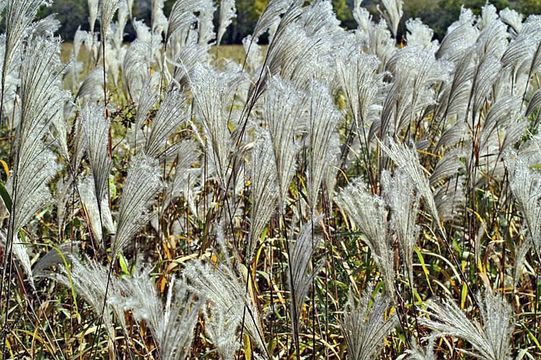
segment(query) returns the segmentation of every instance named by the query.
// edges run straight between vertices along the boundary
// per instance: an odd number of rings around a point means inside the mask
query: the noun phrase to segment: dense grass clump
[[[270,0],[236,61],[219,42],[237,11],[233,0],[177,0],[168,19],[163,13],[164,1],[152,1],[153,16],[150,25],[130,16],[133,0],[89,0],[91,32],[78,31],[72,45],[62,47],[54,17],[34,21],[38,9],[51,2],[40,0],[0,0],[6,31],[0,38],[2,69],[1,83],[0,210],[0,350],[3,358],[144,359],[468,359],[541,359],[541,138],[538,134],[541,103],[541,18],[485,5],[478,17],[465,8],[440,43],[433,39],[433,31],[418,19],[406,20],[406,37],[396,38],[403,12],[401,0],[381,1],[381,21],[375,22],[358,0],[352,10],[359,28],[351,32],[341,27],[329,1],[302,2]],[[128,21],[137,30],[137,40],[123,44],[123,32]],[[267,47],[258,42],[263,35],[271,40]]]

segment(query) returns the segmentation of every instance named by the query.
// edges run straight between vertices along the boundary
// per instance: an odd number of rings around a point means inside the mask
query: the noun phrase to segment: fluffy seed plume
[[[397,324],[398,320],[396,314],[386,316],[389,305],[389,299],[384,297],[382,294],[377,294],[371,307],[369,305],[372,295],[372,289],[370,286],[365,292],[360,301],[356,304],[352,295],[350,294],[342,324],[342,330],[347,343],[349,358],[356,360],[362,360],[375,358],[382,347],[384,339]]]
[[[164,146],[167,142],[168,138],[177,128],[181,124],[186,121],[189,115],[186,104],[186,98],[176,90],[172,90],[166,94],[165,98],[160,107],[152,124],[151,131],[146,143],[145,152],[149,157],[158,157],[161,153]]]
[[[119,209],[116,234],[113,241],[113,248],[114,252],[122,250],[139,230],[143,226],[150,220],[150,214],[148,208],[161,187],[160,175],[158,161],[145,155],[141,154],[133,158],[128,173],[124,187]]]
[[[467,341],[472,346],[473,351],[461,349],[467,355],[484,360],[510,360],[511,344],[511,335],[513,330],[512,319],[512,310],[509,304],[499,295],[487,290],[479,301],[482,323],[470,320],[466,314],[452,301],[437,302],[433,301],[428,302],[426,311],[434,320],[421,319],[421,323],[433,330],[436,336],[453,336]]]
[[[252,256],[254,248],[260,235],[276,209],[278,200],[276,176],[272,146],[268,133],[259,128],[252,155],[252,169],[251,173],[252,191],[252,199],[250,232],[249,243],[249,255]]]
[[[387,291],[390,296],[394,297],[395,291],[394,287],[395,281],[395,276],[394,263],[387,222],[388,213],[383,199],[376,195],[372,195],[361,180],[349,185],[339,194],[337,201],[338,205],[347,213],[353,222],[366,237],[366,242],[373,254],[376,263],[384,279]]]

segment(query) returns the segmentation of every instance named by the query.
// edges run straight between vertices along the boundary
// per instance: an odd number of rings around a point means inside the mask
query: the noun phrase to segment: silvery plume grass
[[[403,261],[406,267],[411,286],[413,286],[413,254],[419,232],[419,228],[416,224],[419,211],[420,196],[415,192],[415,185],[407,175],[401,172],[396,172],[393,177],[387,172],[382,173],[382,185],[385,199],[389,206],[391,211],[391,218],[390,227],[398,239],[400,251]]]
[[[169,136],[175,131],[178,126],[187,120],[189,114],[186,105],[186,98],[180,94],[177,90],[172,90],[166,94],[154,119],[152,123],[152,127],[145,146],[145,151],[146,155],[156,158],[162,154],[164,148],[167,147],[167,141]]]
[[[52,2],[43,0],[8,0],[5,4],[5,16],[6,34],[2,74],[2,93],[4,90],[5,80],[5,76],[12,63],[14,55],[20,47],[22,41],[28,34],[28,29],[39,8],[44,5],[48,5]]]
[[[149,207],[152,203],[157,193],[162,187],[159,168],[157,160],[146,155],[140,154],[132,159],[124,187],[117,220],[117,227],[113,242],[113,248],[115,252],[122,250],[136,234],[150,219],[150,212]]]
[[[99,202],[98,209],[101,214],[101,203],[102,199],[109,199],[109,190],[108,183],[109,177],[112,167],[112,163],[109,152],[109,121],[105,119],[103,107],[87,105],[82,111],[80,120],[84,129],[87,146],[87,155],[93,177],[95,197]]]
[[[15,238],[12,243],[11,247],[13,254],[20,263],[27,277],[32,285],[33,287],[34,281],[34,273],[32,269],[31,261],[27,249],[27,244],[23,243],[17,238]],[[0,245],[5,251],[6,247],[6,242],[7,238],[6,234],[2,231],[0,231]]]
[[[50,196],[47,184],[57,171],[56,158],[52,151],[45,143],[45,137],[54,118],[61,115],[61,108],[65,95],[60,87],[61,66],[59,58],[59,43],[54,39],[33,39],[27,49],[27,61],[23,63],[21,71],[21,88],[20,93],[21,99],[20,118],[16,134],[18,140],[16,144],[16,159],[15,168],[12,180],[12,231],[16,231],[30,221],[34,213],[41,207]]]
[[[387,293],[390,297],[395,297],[395,273],[391,242],[388,232],[388,212],[384,201],[380,196],[371,194],[367,187],[360,179],[349,185],[340,193],[336,200],[338,204],[349,216],[355,225],[365,237],[364,240],[371,250],[378,268],[381,273],[384,280]]]
[[[234,0],[221,0],[220,4],[219,19],[220,19],[219,23],[219,27],[217,33],[217,44],[220,44],[226,30],[236,16],[236,6]]]
[[[262,129],[257,129],[252,154],[252,167],[251,171],[252,193],[252,201],[250,230],[248,242],[248,252],[250,260],[258,241],[261,233],[269,221],[272,215],[278,206],[277,181],[277,177],[274,164],[274,159],[270,137],[266,131]]]
[[[52,199],[47,183],[54,177],[58,170],[56,157],[50,148],[46,145],[45,140],[51,124],[56,116],[60,116],[61,106],[66,94],[60,89],[61,66],[59,58],[59,43],[56,39],[38,38],[30,38],[28,46],[25,50],[27,61],[22,64],[20,72],[21,81],[19,90],[20,104],[18,115],[19,119],[16,130],[16,139],[13,149],[15,153],[14,170],[10,177],[7,189],[3,187],[5,193],[9,193],[11,203],[8,210],[10,214],[8,219],[6,244],[4,254],[2,270],[2,277],[0,281],[0,298],[6,312],[9,308],[11,289],[12,256],[13,252],[22,260],[28,273],[29,265],[25,258],[24,247],[18,240],[18,233],[20,229],[31,221],[37,211],[41,209]],[[2,198],[7,208],[6,195]],[[7,278],[7,284],[4,295],[4,287]],[[32,281],[31,271],[29,276]],[[6,346],[2,346],[3,352]]]
[[[523,214],[525,222],[527,226],[528,234],[528,240],[532,242],[538,255],[541,256],[541,224],[540,222],[541,206],[539,202],[541,195],[540,191],[541,179],[535,170],[529,169],[527,164],[521,159],[516,159],[516,154],[510,154],[506,160],[506,164],[512,180],[510,186],[513,194]]]
[[[309,106],[309,121],[307,171],[309,205],[313,209],[316,207],[320,190],[324,178],[325,172],[333,161],[329,161],[332,157],[331,147],[333,146],[332,139],[336,129],[337,124],[340,118],[340,114],[336,109],[333,103],[328,89],[320,84],[316,83],[312,83],[310,89],[312,97]]]
[[[382,3],[384,7],[385,11],[381,12],[387,23],[389,28],[393,33],[394,37],[396,37],[398,28],[399,22],[403,14],[403,0],[383,0]]]
[[[422,323],[434,331],[436,336],[451,336],[463,339],[471,345],[472,350],[461,349],[467,354],[476,358],[486,360],[501,360],[510,359],[511,341],[511,336],[513,329],[511,307],[501,295],[493,293],[487,289],[479,300],[480,306],[480,314],[482,323],[470,320],[466,315],[453,301],[437,302],[427,302],[427,313],[432,316],[434,320],[422,319]]]
[[[392,141],[391,141],[389,145],[380,144],[383,150],[395,163],[400,170],[410,178],[417,188],[427,205],[428,209],[433,217],[437,225],[440,226],[439,214],[436,206],[431,188],[424,169],[419,162],[419,159],[416,150],[409,148],[403,144],[398,144]]]
[[[209,161],[213,166],[220,181],[225,187],[229,161],[230,137],[228,127],[228,113],[225,107],[230,106],[230,102],[231,91],[237,79],[226,73],[220,73],[210,67],[202,65],[197,65],[193,70],[190,83],[196,108],[200,115],[200,119],[203,125],[203,130],[202,135],[205,141]]]
[[[328,1],[270,0],[265,8],[228,0],[149,1],[150,23],[139,18],[142,5],[131,0],[88,0],[89,32],[77,31],[69,64],[59,63],[60,40],[53,37],[60,24],[52,17],[33,20],[38,8],[51,1],[3,0],[6,34],[0,35],[0,55],[3,59],[2,119],[9,119],[0,132],[0,187],[1,330],[2,358],[199,358],[458,359],[474,357],[485,359],[540,358],[537,301],[539,277],[539,134],[541,39],[540,17],[486,4],[478,9],[463,9],[442,36],[419,19],[402,19],[416,4],[392,0],[378,1],[381,17],[354,0],[352,12],[357,28],[347,30],[340,21],[348,11]],[[239,64],[216,44],[249,32]],[[123,43],[127,25],[134,27],[136,41]],[[254,13],[262,13],[254,28],[244,29]],[[475,297],[475,288],[494,288]]]
[[[206,301],[208,301],[211,311],[220,313],[227,318],[234,320],[237,327],[242,326],[260,349],[264,351],[264,342],[263,333],[261,327],[259,314],[257,310],[249,296],[245,291],[245,286],[229,266],[231,265],[222,265],[217,268],[210,264],[206,264],[195,262],[186,269],[184,273],[188,281],[189,289]],[[228,336],[236,336],[236,332],[230,332]]]
[[[291,84],[277,77],[273,77],[269,82],[265,95],[264,102],[265,111],[264,114],[266,123],[267,121],[269,135],[274,155],[274,160],[278,189],[279,199],[281,206],[285,205],[286,197],[290,182],[295,170],[296,159],[295,159],[300,147],[296,138],[296,121],[302,118],[305,105],[305,100],[304,95]]]
[[[153,280],[150,275],[151,268],[138,269],[133,275],[119,280],[117,284],[119,291],[109,298],[112,305],[125,311],[130,311],[138,322],[144,322],[149,328],[159,349],[160,359],[184,359],[189,353],[199,310],[202,303],[196,301],[190,293],[188,293],[185,280],[172,278],[169,283],[165,303],[161,300]],[[122,321],[123,326],[126,330],[126,322]]]
[[[291,251],[290,260],[289,284],[292,299],[290,309],[291,313],[293,338],[295,339],[297,348],[299,345],[299,337],[302,308],[311,286],[322,264],[314,266],[313,256],[320,241],[314,234],[315,223],[321,220],[321,217],[315,217],[308,223],[303,226],[295,242],[288,240],[292,243],[290,246]]]
[[[361,360],[373,358],[381,349],[384,339],[397,324],[398,320],[396,314],[387,314],[389,303],[389,299],[385,299],[385,295],[377,294],[372,300],[372,289],[370,286],[364,293],[361,299],[357,302],[351,293],[350,293],[341,327],[348,347],[350,359]]]
[[[114,294],[118,289],[118,285],[115,278],[110,278],[108,272],[108,268],[90,259],[81,260],[76,257],[69,258],[70,266],[62,266],[60,272],[49,273],[46,275],[69,288],[73,289],[74,293],[79,294],[88,303],[95,314],[104,324],[106,330],[110,337],[114,337],[115,330],[114,321],[115,317],[119,319],[124,316],[122,308],[107,303],[107,294]]]

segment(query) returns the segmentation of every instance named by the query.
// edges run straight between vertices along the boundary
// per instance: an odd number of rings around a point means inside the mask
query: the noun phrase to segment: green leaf
[[[128,263],[125,257],[121,254],[118,255],[119,265],[121,269],[123,275],[128,275],[130,274]]]
[[[2,199],[8,211],[11,212],[12,205],[12,201],[11,197],[8,192],[4,184],[0,181],[0,196]]]

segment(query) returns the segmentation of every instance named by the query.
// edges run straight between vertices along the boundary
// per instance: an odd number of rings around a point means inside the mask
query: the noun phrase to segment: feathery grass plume
[[[205,326],[205,332],[211,342],[216,348],[222,359],[227,360],[233,360],[236,352],[238,350],[239,344],[236,334],[238,326],[237,319],[230,317],[226,314],[215,309],[207,309],[205,306],[204,310]]]
[[[323,217],[321,215],[311,219],[311,221],[302,226],[301,232],[294,243],[291,239],[287,239],[290,241],[291,257],[289,263],[291,268],[288,274],[288,283],[292,300],[290,306],[293,338],[297,347],[299,347],[300,323],[300,319],[303,305],[310,288],[322,265],[318,264],[315,268],[311,268],[312,260],[316,248],[320,240],[314,236],[313,231],[316,225]]]
[[[527,117],[531,116],[537,109],[537,115],[534,120],[536,124],[540,122],[539,121],[541,117],[541,89],[538,89],[531,98],[528,104],[525,115]]]
[[[118,7],[117,20],[114,26],[114,36],[112,37],[112,41],[114,48],[117,52],[122,49],[124,37],[124,32],[128,19],[129,15],[129,11],[128,6],[126,0],[119,0]]]
[[[90,32],[93,33],[95,28],[95,24],[98,16],[99,10],[100,0],[88,0],[87,3],[88,3],[88,7],[89,13],[88,22],[90,26]]]
[[[191,166],[199,160],[201,153],[197,143],[192,140],[185,140],[180,143],[177,150],[177,163],[175,169],[175,174],[172,182],[168,188],[164,202],[165,206],[172,200],[180,196],[184,191],[190,179],[196,177]]]
[[[514,38],[520,33],[523,27],[523,23],[524,15],[512,9],[506,8],[499,12],[499,16],[502,22],[503,22],[510,27],[510,32]]]
[[[435,51],[437,48],[436,44],[432,43],[433,34],[433,30],[429,26],[425,24],[418,18],[414,19],[408,19],[406,22],[407,33],[406,37],[408,46],[414,46],[433,49]]]
[[[21,64],[20,103],[20,121],[17,129],[16,156],[12,181],[12,230],[15,232],[33,218],[35,213],[50,199],[50,195],[47,184],[57,172],[57,164],[56,157],[43,142],[55,117],[62,115],[62,107],[67,94],[61,90],[62,65],[60,61],[60,43],[57,39],[31,38],[25,53],[25,61]]]
[[[209,43],[215,39],[216,35],[214,31],[214,25],[213,21],[216,8],[213,0],[200,0],[198,11],[197,21],[198,39],[198,44],[204,45]]]
[[[303,12],[300,7],[294,7],[284,15],[268,49],[266,61],[270,74],[279,75],[283,80],[291,81],[300,88],[308,88],[310,82],[316,73],[319,79],[330,78],[331,57],[331,48],[336,44],[331,44],[329,40],[330,34],[323,32],[315,33],[318,29],[313,29],[314,25],[309,22],[315,19],[323,27],[325,23],[310,15],[316,10]]]
[[[302,3],[298,0],[271,0],[259,18],[254,28],[252,38],[253,41],[258,42],[261,35],[262,35],[268,30],[272,28],[276,28],[281,20],[280,17],[289,10],[298,7]],[[269,38],[273,38],[273,34],[270,34]]]
[[[372,18],[368,11],[363,11],[358,14],[361,16],[359,28],[356,33],[357,40],[361,43],[365,52],[369,54],[377,55],[382,64],[382,68],[390,57],[396,50],[396,41],[392,36],[391,32],[383,20],[376,24],[372,21]]]
[[[474,74],[473,99],[473,112],[478,113],[485,102],[491,95],[493,86],[501,72],[501,61],[495,56],[490,55],[484,58],[484,61],[480,62]]]
[[[2,86],[4,86],[5,77],[12,64],[14,54],[16,53],[24,38],[28,35],[27,30],[36,15],[39,8],[43,5],[47,6],[51,4],[52,0],[7,0],[5,7],[5,42],[2,75]]]
[[[399,133],[402,129],[415,120],[417,116],[422,115],[427,107],[436,103],[435,94],[433,87],[447,80],[447,68],[443,63],[435,59],[433,52],[429,49],[410,46],[397,50],[389,60],[387,66],[395,76],[395,80],[383,104],[380,134],[380,139],[387,133],[394,135]],[[393,119],[395,127],[390,127]]]
[[[492,8],[495,12],[496,9],[490,4],[482,8],[484,16],[488,14],[488,17],[482,17],[478,22],[478,27],[482,30],[475,45],[477,53],[481,59],[482,59],[490,55],[500,59],[508,46],[509,40],[509,35],[507,31],[507,26],[501,21],[494,12],[495,19],[491,16],[492,10],[486,11],[484,10]]]
[[[113,250],[115,253],[122,250],[133,237],[150,219],[151,215],[147,208],[152,204],[154,198],[162,186],[160,178],[160,173],[158,161],[144,154],[137,154],[131,161],[130,167],[126,179],[119,207],[117,223],[117,230],[113,242]]]
[[[99,10],[102,36],[106,37],[109,31],[110,26],[112,21],[115,14],[118,9],[120,0],[99,0]],[[101,39],[102,43],[106,39]]]
[[[263,65],[263,56],[261,46],[255,43],[251,34],[242,39],[242,43],[246,59],[246,64],[248,69],[251,73],[256,74],[260,73],[261,69]]]
[[[291,179],[294,174],[296,166],[295,160],[299,147],[295,139],[297,123],[302,119],[306,100],[304,94],[297,90],[292,84],[285,81],[274,75],[269,81],[267,89],[264,96],[264,109],[263,116],[268,125],[268,129],[273,150],[276,170],[280,208],[284,208]]]
[[[188,281],[188,289],[193,292],[203,300],[207,302],[209,307],[214,314],[218,312],[222,313],[224,317],[236,322],[237,327],[241,326],[244,317],[244,328],[260,350],[265,351],[265,341],[257,309],[252,300],[245,290],[246,286],[243,280],[239,279],[232,269],[228,266],[224,265],[216,266],[209,264],[204,264],[198,261],[194,261],[187,266],[183,274]]]
[[[500,159],[500,155],[506,150],[503,146],[510,145],[509,141],[502,143],[501,138],[501,133],[505,131],[506,136],[511,134],[516,126],[521,124],[521,97],[509,95],[506,94],[499,98],[495,99],[487,114],[479,135],[479,143],[480,155],[485,159],[484,163],[488,162],[492,163]],[[519,137],[523,134],[521,132]]]
[[[87,140],[86,131],[84,130],[85,126],[82,122],[83,119],[81,115],[75,118],[72,129],[72,134],[69,145],[71,151],[69,159],[70,159],[70,168],[75,174],[70,174],[70,176],[75,176],[78,172],[84,156],[86,154],[88,145]]]
[[[206,65],[197,64],[193,70],[190,81],[193,97],[197,111],[200,116],[204,129],[204,135],[209,155],[209,159],[217,174],[217,175],[223,186],[228,182],[226,178],[230,147],[230,137],[228,126],[228,118],[227,107],[231,106],[232,97],[235,87],[235,83],[239,80],[237,74],[232,74],[225,72],[220,72]]]
[[[88,176],[79,181],[78,188],[78,192],[80,197],[81,203],[90,224],[90,229],[95,240],[100,244],[103,239],[103,228],[109,233],[113,233],[114,229],[112,217],[109,205],[109,199],[106,197],[102,198],[99,205],[96,196],[94,178],[90,176]]]
[[[61,272],[51,272],[47,275],[57,282],[62,284],[68,288],[73,289],[75,293],[84,298],[93,311],[104,324],[111,341],[113,341],[115,332],[114,326],[113,315],[119,320],[125,316],[122,308],[105,300],[106,296],[111,297],[118,293],[119,289],[118,282],[115,277],[110,277],[108,268],[91,259],[87,258],[83,261],[74,256],[70,256],[71,267],[60,266]]]
[[[457,218],[462,215],[464,210],[466,201],[464,185],[466,181],[464,175],[459,175],[449,179],[446,183],[443,184],[435,191],[434,200],[441,220],[447,222]]]
[[[86,139],[88,159],[94,181],[95,199],[109,199],[108,188],[108,181],[112,166],[112,161],[109,155],[108,149],[109,129],[109,121],[104,116],[104,111],[103,107],[94,105],[86,105],[81,112],[81,122]]]
[[[165,43],[168,44],[171,38],[175,36],[178,33],[186,33],[190,30],[191,25],[197,21],[197,17],[195,14],[198,10],[200,8],[201,0],[194,1],[188,0],[177,0],[173,5],[170,12],[168,26],[166,34]]]
[[[145,41],[136,39],[129,47],[125,54],[122,69],[123,78],[128,96],[132,99],[140,99],[145,86],[145,81],[149,78],[150,68],[154,61],[153,49],[150,43]]]
[[[371,16],[366,8],[362,7],[362,2],[365,0],[354,0],[353,5],[352,14],[353,18],[357,24],[358,25],[358,29],[366,29],[368,25],[366,24],[367,20],[369,20]]]
[[[443,39],[437,52],[436,53],[437,58],[448,60],[454,62],[461,59],[475,43],[479,34],[479,30],[475,25],[475,17],[471,10],[463,8],[462,7],[459,19],[449,26],[447,33]]]
[[[20,56],[14,56],[11,66],[6,69],[3,93],[3,101],[0,105],[3,110],[1,124],[5,126],[10,126],[11,128],[15,128],[18,121],[18,115],[16,114],[18,94],[17,93],[19,85],[19,71],[22,60]],[[0,61],[3,61],[5,48],[5,34],[0,34]]]
[[[103,69],[100,65],[91,71],[82,83],[75,97],[75,100],[80,100],[81,104],[91,103],[95,103],[103,99],[104,94],[103,89],[103,81],[102,77],[103,73]]]
[[[381,179],[381,183],[383,190],[383,196],[390,208],[391,214],[390,226],[392,230],[397,236],[402,257],[407,269],[410,282],[410,286],[413,286],[413,251],[416,244],[420,229],[416,224],[419,208],[419,195],[415,193],[415,185],[409,176],[399,170],[392,176],[387,171],[383,171]]]
[[[217,35],[217,44],[219,45],[226,30],[236,16],[236,8],[234,0],[221,0],[220,2],[219,25]]]
[[[464,149],[458,148],[460,149],[453,149],[446,151],[442,158],[439,160],[430,176],[429,181],[431,186],[434,186],[454,176],[462,170],[464,170],[464,165],[460,158],[466,157]]]
[[[389,308],[390,299],[379,292],[372,301],[372,286],[369,286],[365,291],[360,301],[356,304],[353,296],[350,291],[349,297],[341,327],[348,347],[348,358],[355,360],[362,360],[375,358],[382,348],[384,339],[398,324],[398,319],[396,314],[385,316]]]
[[[135,120],[133,127],[135,131],[140,130],[148,114],[153,107],[158,101],[159,97],[159,74],[152,74],[154,75],[147,74],[140,92],[138,97],[134,100],[137,105]]]
[[[339,169],[340,153],[340,136],[336,131],[331,138],[331,142],[330,151],[328,159],[328,164],[325,170],[324,179],[324,186],[327,204],[331,204],[334,198],[335,188],[337,180],[337,173]]]
[[[336,202],[365,236],[367,238],[362,238],[366,243],[372,252],[377,266],[384,280],[387,293],[393,300],[395,296],[395,277],[394,260],[392,250],[391,238],[388,233],[388,212],[382,198],[376,195],[371,194],[362,180],[358,179],[357,181],[350,184],[338,195]]]
[[[31,261],[26,248],[26,244],[22,243],[16,234],[11,247],[13,253],[18,260],[20,262],[25,273],[33,288],[34,286],[34,274],[32,268]],[[6,243],[7,238],[5,232],[2,230],[0,230],[0,247],[6,249]]]
[[[107,71],[107,75],[112,79],[112,83],[116,89],[119,85],[120,73],[123,63],[123,59],[126,53],[126,48],[121,45],[118,47],[110,41],[108,41],[105,46],[106,49],[105,54],[105,67]],[[113,27],[115,26],[113,23]]]
[[[363,145],[368,148],[368,130],[376,118],[377,113],[376,109],[379,107],[378,94],[383,85],[383,79],[384,73],[378,72],[380,62],[376,56],[354,51],[340,57],[337,63],[337,75],[342,89],[348,102],[349,109],[354,120],[358,136],[362,137]],[[343,153],[348,148],[346,143]]]
[[[340,118],[340,114],[335,107],[329,90],[325,85],[316,82],[312,82],[310,88],[309,112],[308,145],[307,183],[309,204],[314,212],[316,206],[322,181],[323,181],[326,169],[329,165],[332,154],[331,147],[333,145],[332,138],[335,133],[337,124]]]
[[[349,38],[343,39],[346,34],[340,26],[341,23],[334,12],[332,3],[328,1],[318,1],[311,4],[307,7],[305,7],[300,19],[309,35],[317,37],[325,41],[327,40],[339,42],[349,41]]]
[[[441,227],[440,219],[434,199],[430,184],[426,175],[426,170],[421,165],[416,150],[408,148],[405,144],[398,144],[391,140],[387,146],[380,142],[382,149],[393,161],[401,171],[409,176],[411,180],[416,186],[420,194],[424,199],[432,216],[438,225],[438,227]]]
[[[477,25],[481,30],[484,30],[495,22],[496,22],[500,19],[498,19],[497,9],[494,5],[487,3],[485,5],[481,7],[481,15],[478,20]]]
[[[434,352],[435,338],[434,336],[430,336],[428,340],[427,348],[422,348],[418,343],[414,343],[411,349],[407,349],[404,354],[400,355],[396,360],[437,360],[436,356]]]
[[[80,250],[80,242],[74,241],[76,242],[71,242],[62,244],[58,246],[54,246],[44,255],[39,258],[32,268],[32,272],[35,278],[42,277],[46,277],[51,275],[51,269],[56,266],[63,264],[67,265],[67,264],[71,262],[71,258],[79,254]]]
[[[145,152],[149,157],[158,158],[161,154],[169,136],[178,128],[178,126],[187,120],[190,114],[187,108],[186,97],[176,90],[170,90],[166,95],[153,121],[152,122],[151,131],[146,143]]]
[[[52,14],[44,18],[33,22],[27,32],[33,37],[53,37],[56,32],[58,31],[61,26],[60,21],[56,19],[55,14]]]
[[[439,116],[444,119],[456,114],[459,120],[464,119],[468,107],[471,88],[473,85],[473,80],[475,65],[473,60],[474,56],[474,52],[467,52],[461,59],[457,60],[451,81],[446,84],[444,84],[442,99],[438,109]]]
[[[384,7],[385,11],[380,11],[380,12],[385,19],[389,28],[392,32],[394,38],[396,38],[399,24],[401,18],[403,14],[403,0],[381,0]],[[379,10],[379,5],[377,9]]]
[[[162,34],[168,27],[168,22],[167,18],[164,13],[163,10],[165,4],[165,0],[152,0],[151,22],[151,26],[152,32],[158,34]]]
[[[250,220],[250,232],[248,249],[249,259],[251,259],[256,245],[260,235],[277,207],[278,194],[277,189],[277,176],[275,168],[274,155],[270,138],[267,132],[259,128],[256,130],[256,138],[252,154],[251,173],[252,192],[251,193],[252,202]]]
[[[539,61],[541,41],[541,32],[538,30],[541,25],[541,19],[535,17],[531,17],[524,22],[521,30],[516,38],[510,42],[501,59],[502,62],[505,67],[512,67],[516,69],[516,71],[523,71],[520,69],[525,69],[524,73],[531,72],[531,69],[535,69],[536,58]]]
[[[209,45],[190,44],[181,47],[174,55],[174,62],[172,62],[174,66],[173,75],[174,82],[177,83],[179,88],[183,89],[188,87],[189,80],[189,74],[191,74],[197,64],[210,64]]]
[[[454,301],[449,300],[441,302],[433,301],[428,301],[426,313],[435,320],[420,319],[421,323],[435,332],[434,337],[452,336],[462,339],[470,343],[473,351],[461,349],[466,355],[485,360],[506,360],[511,359],[511,337],[513,329],[512,319],[513,315],[511,307],[500,294],[493,294],[488,288],[483,296],[479,296],[481,323],[470,320]]]
[[[534,170],[529,169],[528,164],[520,157],[518,157],[514,154],[507,154],[505,161],[505,165],[509,172],[510,178],[509,185],[523,215],[529,234],[529,239],[533,244],[538,256],[541,256],[541,205],[540,201],[541,197],[541,175]]]
[[[188,294],[185,281],[176,281],[174,276],[169,283],[165,304],[162,303],[153,280],[150,276],[150,268],[146,269],[137,269],[134,275],[117,280],[119,290],[115,295],[110,297],[109,303],[126,311],[131,311],[135,319],[140,322],[144,321],[149,328],[158,347],[160,358],[166,360],[185,359],[189,354],[199,311],[201,304]]]

